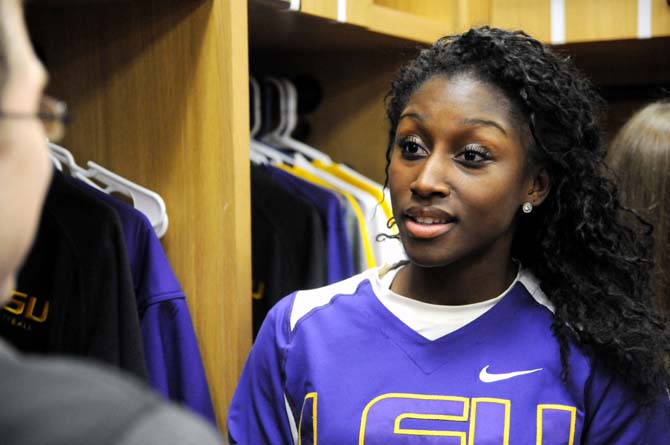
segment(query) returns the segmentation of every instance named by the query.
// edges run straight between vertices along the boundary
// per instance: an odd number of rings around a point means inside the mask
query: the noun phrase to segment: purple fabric
[[[150,386],[166,398],[190,408],[215,424],[214,412],[198,345],[184,293],[173,271],[161,244],[146,216],[131,206],[111,196],[99,191],[76,179],[67,176],[69,182],[104,202],[115,210],[122,222],[124,237],[130,265],[140,319],[140,324]]]
[[[395,317],[378,299],[368,276],[356,276],[347,283],[291,295],[275,305],[266,318],[248,358],[229,411],[228,428],[232,444],[294,444],[291,423],[297,425],[300,444],[336,445],[360,443],[371,445],[415,444],[491,444],[664,445],[670,443],[670,401],[667,394],[660,394],[656,403],[647,407],[639,406],[625,382],[598,366],[577,348],[571,348],[569,381],[562,381],[559,346],[551,331],[552,313],[534,300],[523,285],[518,282],[497,305],[464,327],[433,341],[424,338]],[[308,307],[306,301],[318,301]]]
[[[303,197],[315,207],[326,225],[327,261],[327,277],[328,283],[333,283],[352,276],[354,272],[354,265],[347,233],[343,205],[335,193],[313,184],[275,167],[267,166],[267,170],[270,176],[289,191]]]

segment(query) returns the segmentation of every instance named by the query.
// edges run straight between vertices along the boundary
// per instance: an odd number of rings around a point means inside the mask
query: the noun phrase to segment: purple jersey
[[[185,296],[153,227],[145,215],[131,206],[111,196],[97,190],[76,179],[64,176],[68,182],[112,207],[121,219],[138,309],[149,384],[155,390],[166,398],[180,403],[197,412],[215,424],[215,417],[200,352]]]
[[[635,403],[632,394],[620,380],[596,365],[577,348],[571,348],[569,381],[562,382],[559,346],[551,331],[552,312],[533,298],[522,282],[517,282],[493,308],[459,329],[431,342],[400,321],[378,299],[381,287],[374,268],[342,282],[319,289],[294,293],[279,302],[271,311],[261,329],[250,354],[230,408],[228,426],[232,443],[247,444],[392,445],[396,444],[459,445],[515,444],[629,445],[670,444],[670,401],[664,393],[654,405],[644,408]]]

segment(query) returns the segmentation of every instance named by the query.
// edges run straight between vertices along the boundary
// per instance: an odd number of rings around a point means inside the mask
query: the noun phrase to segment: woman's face
[[[527,172],[522,132],[512,118],[508,99],[494,86],[465,74],[453,77],[435,76],[426,81],[409,99],[399,121],[389,169],[389,185],[395,217],[406,253],[413,263],[427,267],[447,266],[456,262],[482,259],[505,261],[509,258],[516,218],[523,203],[527,200],[536,205],[533,189],[534,181]]]

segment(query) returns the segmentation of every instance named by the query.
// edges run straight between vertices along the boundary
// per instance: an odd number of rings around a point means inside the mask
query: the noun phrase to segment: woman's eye
[[[465,147],[464,149],[456,158],[466,162],[470,164],[475,164],[483,162],[491,159],[491,156],[488,150],[482,146],[473,144]]]
[[[416,154],[420,152],[421,148],[419,145],[413,142],[408,142],[404,144],[404,150],[409,154]]]
[[[466,151],[463,156],[466,161],[475,162],[481,160],[483,160],[483,156],[479,153],[474,151]]]
[[[425,156],[426,150],[416,141],[412,139],[407,139],[402,141],[398,144],[403,155],[409,158],[415,158]]]

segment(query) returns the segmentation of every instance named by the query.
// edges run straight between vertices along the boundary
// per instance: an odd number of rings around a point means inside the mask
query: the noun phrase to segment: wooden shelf
[[[435,0],[426,0],[422,2],[399,0],[361,0],[354,2],[347,2],[347,21],[357,25],[365,27],[373,31],[430,44],[445,35],[454,34],[463,30],[470,21],[468,17],[462,14],[462,8],[470,2],[466,0],[453,1]]]
[[[419,42],[392,36],[378,32],[371,32],[363,27],[335,21],[313,15],[288,10],[288,3],[274,0],[249,0],[248,5],[249,27],[249,46],[255,50],[290,51],[361,51],[379,49],[396,49],[417,47]]]

